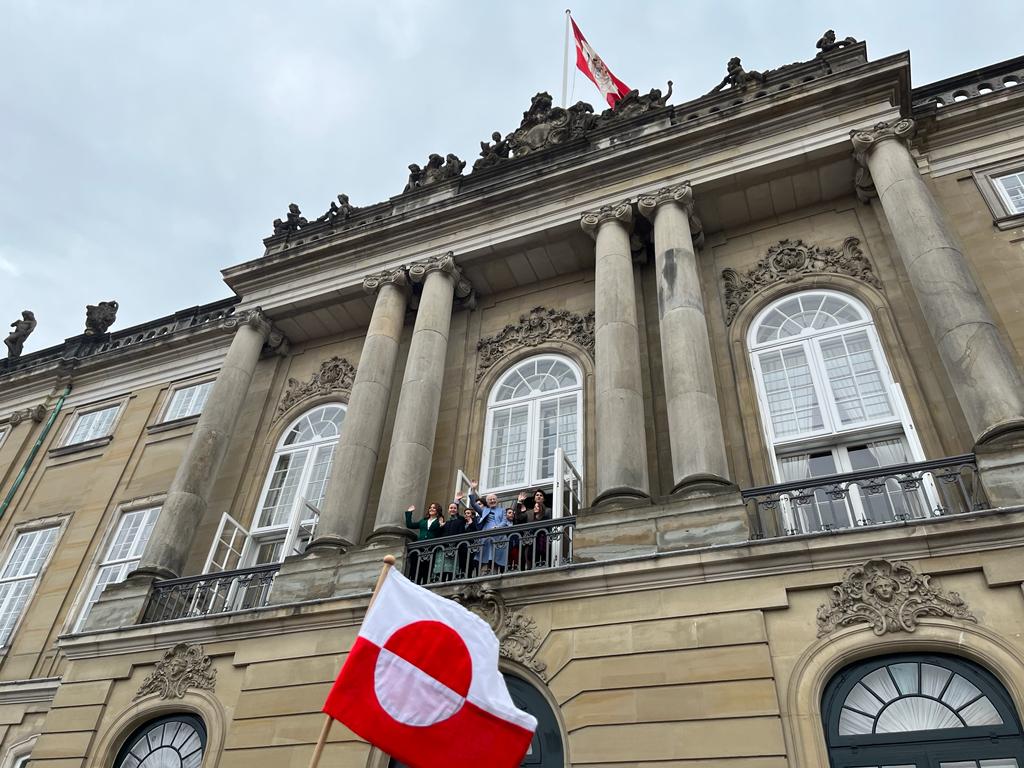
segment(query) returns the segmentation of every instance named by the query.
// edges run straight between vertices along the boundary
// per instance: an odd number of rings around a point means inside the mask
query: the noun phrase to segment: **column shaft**
[[[178,468],[138,569],[139,577],[155,575],[162,578],[171,578],[181,574],[192,548],[194,535],[203,519],[238,418],[244,404],[261,351],[270,331],[270,324],[258,309],[241,319],[230,347],[194,429],[184,456]]]
[[[396,270],[366,279],[364,285],[370,290],[379,285],[379,289],[360,357],[340,438],[335,451],[316,536],[309,549],[348,547],[359,542],[378,459],[388,408],[407,302],[407,283],[404,270]]]
[[[937,348],[976,443],[982,443],[1007,431],[1024,428],[1024,380],[1000,335],[970,270],[959,242],[947,225],[914,160],[902,139],[909,139],[915,130],[913,120],[900,120],[892,126],[880,123],[873,131],[853,132],[853,143],[870,171],[881,205]]]
[[[674,483],[673,491],[711,487],[731,487],[709,337],[690,222],[692,211],[692,191],[688,185],[680,185],[640,199],[640,210],[654,222],[655,261],[661,349]]]
[[[649,484],[645,420],[636,300],[632,260],[629,244],[629,228],[632,222],[632,210],[628,201],[617,206],[606,206],[596,212],[584,214],[582,225],[595,239],[595,357],[597,465],[597,493],[595,503],[610,499],[649,496]]]
[[[404,526],[404,512],[410,504],[423,509],[430,469],[443,384],[453,302],[459,276],[458,269],[449,254],[424,264],[414,264],[410,269],[410,278],[423,284],[396,414],[394,429],[373,534],[375,538],[404,537],[412,533]]]

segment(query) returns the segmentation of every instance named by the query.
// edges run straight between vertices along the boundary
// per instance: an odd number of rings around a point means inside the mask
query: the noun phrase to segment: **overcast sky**
[[[115,298],[121,306],[115,330],[229,295],[218,270],[260,256],[273,219],[295,201],[309,219],[320,215],[339,191],[349,194],[354,205],[370,204],[402,192],[409,162],[423,163],[430,152],[457,154],[472,164],[482,138],[514,129],[536,91],[561,92],[565,0],[297,2],[181,2],[7,0],[0,37],[0,314],[4,326],[32,308],[40,323],[25,352],[47,347],[84,330],[84,305]],[[814,57],[814,43],[826,28],[867,41],[871,59],[910,49],[915,87],[1021,54],[1019,1],[845,2],[577,0],[571,7],[584,34],[620,80],[643,91],[675,81],[674,104],[694,98],[720,82],[728,58],[739,54],[747,68],[763,70]],[[580,75],[575,78],[574,97],[599,105],[597,89]]]

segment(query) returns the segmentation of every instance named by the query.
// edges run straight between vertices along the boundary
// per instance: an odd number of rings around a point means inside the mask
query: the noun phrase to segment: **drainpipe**
[[[0,518],[2,518],[28,472],[29,468],[34,460],[61,410],[67,396],[71,390],[71,386],[67,385],[60,396],[52,412],[14,481],[12,486],[0,504]]]

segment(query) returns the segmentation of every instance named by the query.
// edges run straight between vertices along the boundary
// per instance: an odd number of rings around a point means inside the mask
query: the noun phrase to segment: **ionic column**
[[[712,487],[730,487],[724,435],[717,395],[712,354],[701,290],[693,236],[702,237],[700,221],[694,216],[693,192],[689,184],[685,183],[639,197],[639,210],[654,224],[655,263],[661,347],[674,484],[673,491]]]
[[[595,503],[612,498],[649,497],[646,433],[635,288],[629,238],[632,222],[632,208],[628,200],[616,205],[609,205],[582,215],[582,228],[595,239],[595,359],[597,465],[597,492]]]
[[[284,343],[283,337],[274,327],[259,308],[227,318],[224,324],[237,329],[220,371],[195,426],[183,459],[178,468],[138,569],[131,578],[172,578],[181,574],[192,547],[194,535],[203,519],[235,427],[248,393],[251,380],[265,343],[277,348]]]
[[[467,298],[471,293],[471,287],[450,253],[411,264],[409,271],[411,282],[423,284],[398,404],[389,455],[374,527],[373,539],[386,539],[396,536],[405,537],[412,533],[404,526],[404,513],[410,504],[423,509],[430,469],[444,377],[448,340],[454,297]]]
[[[378,457],[391,394],[392,383],[403,328],[408,295],[408,279],[404,268],[383,271],[364,279],[363,288],[377,296],[360,356],[343,427],[334,455],[315,539],[309,546],[309,550],[347,548],[359,542]]]
[[[976,443],[982,443],[1011,430],[1024,428],[1024,379],[1004,345],[967,264],[960,245],[921,176],[906,143],[913,137],[917,127],[912,119],[903,119],[890,123],[879,123],[869,130],[850,132],[857,161],[869,171],[871,179],[858,178],[857,186],[862,191],[872,182],[928,325]]]

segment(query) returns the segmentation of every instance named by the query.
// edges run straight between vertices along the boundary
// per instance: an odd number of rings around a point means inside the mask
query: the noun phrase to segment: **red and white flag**
[[[575,40],[577,56],[577,66],[596,86],[611,107],[623,96],[628,93],[630,89],[612,73],[586,40],[575,21],[570,17]]]
[[[397,760],[413,768],[517,768],[529,748],[537,723],[532,715],[515,708],[498,668],[499,642],[487,623],[460,605],[415,585],[391,567],[366,617],[357,638],[322,710]]]

